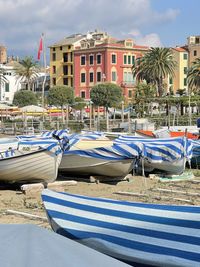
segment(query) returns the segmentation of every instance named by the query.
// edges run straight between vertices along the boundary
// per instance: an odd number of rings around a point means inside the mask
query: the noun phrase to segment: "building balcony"
[[[65,65],[72,65],[73,63],[73,61],[62,61],[62,64]]]
[[[134,87],[136,85],[135,81],[122,81],[120,84],[121,87]]]
[[[73,77],[73,74],[62,74],[62,76],[67,77]]]

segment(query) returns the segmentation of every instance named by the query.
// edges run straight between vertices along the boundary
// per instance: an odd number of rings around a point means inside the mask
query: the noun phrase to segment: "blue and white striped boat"
[[[36,182],[40,181],[51,182],[57,178],[58,168],[62,158],[62,151],[60,145],[57,140],[22,140],[18,142],[18,148],[10,148],[4,151],[0,151],[0,181],[11,183],[18,182]]]
[[[181,206],[138,203],[90,197],[56,192],[46,189],[42,193],[42,198],[51,227],[56,232],[106,254],[126,262],[135,266],[138,264],[143,264],[147,266],[194,267],[200,266],[200,206]]]
[[[156,138],[150,139],[140,138],[132,136],[121,136],[114,140],[114,143],[119,145],[121,144],[142,143],[143,145],[142,158],[141,156],[140,169],[142,164],[143,159],[143,163],[144,171],[148,173],[151,172],[155,173],[158,172],[163,172],[167,174],[181,174],[185,169],[185,165],[187,161],[190,161],[193,151],[193,145],[192,141],[185,138],[180,138],[158,139],[154,139]]]
[[[64,173],[69,175],[88,176],[94,175],[100,177],[103,181],[108,180],[112,178],[121,180],[125,178],[134,168],[136,162],[139,158],[141,154],[141,143],[130,144],[114,145],[112,141],[98,141],[97,139],[96,144],[93,140],[91,145],[89,140],[84,142],[85,146],[80,147],[80,143],[76,148],[72,147],[68,151],[64,151],[63,158],[61,163],[59,167],[59,170]],[[93,145],[96,148],[88,148]],[[88,142],[90,144],[85,144]]]

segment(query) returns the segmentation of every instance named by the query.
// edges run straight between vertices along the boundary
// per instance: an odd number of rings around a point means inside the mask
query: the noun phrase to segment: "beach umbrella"
[[[100,267],[104,266],[115,267],[125,267],[130,265],[128,265],[96,251],[67,238],[55,233],[50,230],[31,224],[0,224],[0,266],[7,267],[83,267],[93,267],[91,266]]]
[[[44,112],[48,111],[44,108],[39,106],[33,105],[27,105],[29,106],[25,106],[21,108],[20,107],[20,111],[25,112]]]
[[[0,110],[4,110],[12,108],[11,107],[5,104],[1,103],[0,104]]]

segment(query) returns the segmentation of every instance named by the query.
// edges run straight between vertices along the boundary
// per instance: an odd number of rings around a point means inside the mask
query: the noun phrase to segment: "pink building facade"
[[[128,102],[133,97],[134,93],[135,80],[133,78],[131,69],[135,61],[138,57],[142,57],[143,54],[148,51],[149,48],[144,46],[135,46],[132,39],[128,39],[122,41],[111,43],[105,43],[97,45],[93,47],[83,48],[77,48],[74,52],[74,81],[75,97],[81,97],[86,100],[90,100],[90,91],[93,86],[99,83],[106,82],[110,82],[118,85],[122,88],[124,97]]]

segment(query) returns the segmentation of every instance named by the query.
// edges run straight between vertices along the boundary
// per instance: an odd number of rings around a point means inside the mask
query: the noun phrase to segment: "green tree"
[[[153,83],[157,86],[158,96],[162,97],[164,89],[164,81],[168,76],[169,75],[170,77],[174,77],[174,71],[176,66],[176,62],[173,58],[173,54],[170,48],[160,48],[156,47],[158,48],[151,48],[149,52],[148,52],[141,58],[137,59],[135,63],[132,68],[133,76],[137,78],[139,80],[146,80],[147,83]]]
[[[62,111],[62,119],[64,124],[64,111],[63,109],[66,104],[67,106],[67,111],[66,120],[68,125],[68,104],[72,104],[74,100],[74,95],[73,88],[66,86],[52,86],[54,87],[50,88],[47,99],[49,104],[54,105],[58,107],[61,107]]]
[[[50,105],[54,105],[58,107],[60,106],[62,108],[65,106],[63,105],[72,104],[74,100],[74,96],[73,89],[71,87],[65,86],[54,86],[50,88],[48,95],[48,102]]]
[[[200,85],[200,58],[197,58],[192,64],[192,65],[188,72],[187,76],[188,84],[189,88],[191,88],[191,91],[195,91],[199,93]]]
[[[145,110],[146,113],[149,114],[150,104],[152,102],[151,99],[155,97],[156,93],[156,90],[155,85],[149,83],[149,84],[142,82],[140,83],[138,83],[135,88],[135,97],[134,101],[136,112],[139,116],[143,116]]]
[[[40,68],[37,62],[31,57],[29,57],[27,56],[19,62],[17,62],[14,64],[15,74],[19,80],[24,82],[27,83],[27,89],[30,90],[33,84],[33,83],[39,75],[40,69]]]
[[[86,104],[83,98],[79,97],[77,97],[76,96],[75,101],[73,105],[73,107],[75,110],[79,110],[80,112],[80,119],[83,120],[83,109],[84,109]]]
[[[21,90],[17,92],[14,95],[13,104],[17,106],[22,107],[28,105],[37,105],[37,98],[35,94],[31,91],[23,90]]]
[[[106,107],[107,110],[109,108],[107,107],[111,107],[115,106],[121,102],[123,98],[122,93],[122,88],[112,83],[102,83],[97,85],[96,85],[93,87],[92,88],[90,94],[91,101],[97,106],[102,106]]]

